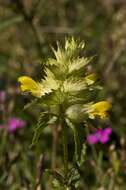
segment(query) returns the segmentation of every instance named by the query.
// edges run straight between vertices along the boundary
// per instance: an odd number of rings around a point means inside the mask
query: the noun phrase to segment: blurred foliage
[[[6,91],[6,100],[0,103],[0,124],[4,123],[12,116],[19,117],[27,121],[27,127],[18,130],[13,134],[9,134],[7,131],[0,128],[0,136],[1,140],[0,149],[0,189],[18,190],[20,189],[24,190],[39,189],[41,184],[44,189],[51,189],[50,184],[51,179],[48,176],[48,171],[46,174],[39,176],[39,170],[37,166],[39,162],[39,158],[41,154],[45,154],[44,164],[44,168],[51,168],[55,156],[52,150],[53,142],[56,137],[55,131],[53,137],[49,128],[44,131],[40,144],[30,148],[33,135],[33,127],[36,123],[39,111],[38,109],[31,109],[23,110],[25,104],[29,102],[28,96],[22,97],[19,93],[19,89],[17,83],[17,78],[21,75],[29,75],[39,80],[43,69],[44,60],[50,56],[51,52],[51,46],[56,46],[56,41],[63,43],[65,38],[69,36],[73,36],[78,39],[85,41],[86,47],[86,56],[95,55],[92,66],[89,67],[89,71],[96,71],[102,79],[101,83],[104,87],[103,93],[99,95],[101,99],[106,94],[113,103],[113,107],[110,116],[110,121],[106,123],[102,123],[94,122],[91,131],[98,125],[110,125],[113,130],[113,134],[109,143],[105,145],[88,146],[85,163],[80,172],[82,189],[91,190],[126,190],[126,153],[125,148],[126,134],[126,118],[125,114],[126,104],[126,92],[125,88],[126,72],[126,56],[125,52],[126,46],[126,24],[125,20],[126,14],[126,0],[77,0],[46,0],[0,0],[0,90]],[[59,143],[57,153],[56,167],[57,171],[62,163],[62,147]],[[73,140],[70,138],[69,143],[71,155],[74,151],[71,145]],[[36,186],[38,177],[41,177],[40,183]],[[58,182],[55,181],[53,185]],[[68,159],[71,161],[71,157]]]

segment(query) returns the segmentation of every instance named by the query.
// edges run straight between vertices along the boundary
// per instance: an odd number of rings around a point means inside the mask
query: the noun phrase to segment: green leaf
[[[73,168],[72,168],[70,172],[68,173],[68,177],[69,181],[68,179],[68,185],[75,184],[76,182],[80,180],[80,175],[77,169]]]
[[[52,175],[54,179],[56,179],[58,182],[58,184],[62,184],[63,186],[64,182],[64,178],[63,175],[56,171],[55,171],[48,169],[47,168],[46,172],[48,175]]]
[[[82,166],[84,163],[86,159],[86,147],[85,143],[84,143],[81,150],[81,154],[80,159],[77,163],[79,167],[83,167]]]
[[[53,179],[52,184],[52,188],[53,190],[57,190],[61,189],[61,185],[57,179]]]
[[[22,22],[24,20],[23,16],[19,15],[18,17],[17,15],[13,17],[5,20],[4,21],[0,21],[0,31],[1,31],[15,24]]]
[[[74,135],[75,151],[75,160],[78,161],[80,157],[81,153],[81,146],[80,139],[77,127],[68,119],[66,119],[66,121],[69,126],[69,128],[70,126],[73,131]]]
[[[38,141],[40,136],[42,133],[44,129],[44,128],[48,126],[49,117],[49,113],[47,112],[42,112],[39,117],[37,125],[35,129],[34,134],[32,141],[32,145],[31,146],[35,145]]]
[[[28,107],[34,106],[37,102],[39,100],[35,99],[25,105],[24,108],[24,110],[30,108]]]

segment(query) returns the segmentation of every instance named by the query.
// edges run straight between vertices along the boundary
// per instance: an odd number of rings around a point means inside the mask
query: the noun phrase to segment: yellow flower
[[[111,103],[107,101],[102,101],[98,102],[94,104],[91,105],[88,109],[87,113],[89,114],[89,118],[93,119],[97,116],[99,116],[101,118],[105,118],[107,116],[107,112],[111,107]]]
[[[21,86],[20,87],[22,92],[30,92],[33,96],[40,97],[41,97],[42,93],[42,85],[39,83],[38,83],[31,78],[26,76],[23,76],[18,78],[18,82],[22,83],[21,84]]]
[[[85,77],[85,79],[88,85],[92,85],[97,79],[97,75],[94,73],[90,74]]]

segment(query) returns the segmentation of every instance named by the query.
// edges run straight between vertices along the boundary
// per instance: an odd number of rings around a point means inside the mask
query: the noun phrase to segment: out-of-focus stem
[[[38,53],[41,58],[42,54],[42,44],[39,30],[37,26],[31,21],[32,22],[29,22],[31,28],[34,34],[34,35],[36,42],[36,46],[38,50]]]
[[[16,11],[21,11],[19,12],[23,15],[24,19],[29,25],[33,32],[35,38],[37,50],[38,50],[38,54],[41,58],[42,54],[42,46],[41,35],[38,28],[34,22],[34,16],[36,15],[34,15],[36,11],[35,9],[36,9],[38,4],[39,4],[39,0],[36,6],[34,7],[36,8],[32,10],[35,10],[30,12],[32,13],[28,14],[22,1],[23,0],[19,0],[17,1],[16,2],[18,10]]]
[[[41,184],[40,186],[41,182],[41,181],[44,171],[44,155],[41,155],[40,158],[38,166],[37,173],[36,181],[35,190],[41,190]]]

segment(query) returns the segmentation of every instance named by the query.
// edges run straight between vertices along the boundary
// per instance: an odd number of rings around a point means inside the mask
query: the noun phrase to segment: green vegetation
[[[1,0],[0,3],[0,106],[0,136],[1,140],[0,149],[0,189],[17,190],[48,190],[52,189],[57,190],[122,190],[126,190],[126,173],[125,169],[126,159],[125,143],[126,139],[125,130],[126,119],[125,115],[126,99],[125,83],[126,75],[126,57],[125,53],[126,41],[126,25],[125,20],[126,10],[126,2],[113,0],[106,1],[96,0],[92,1],[80,0],[76,1],[72,0],[46,0],[23,0]]]

